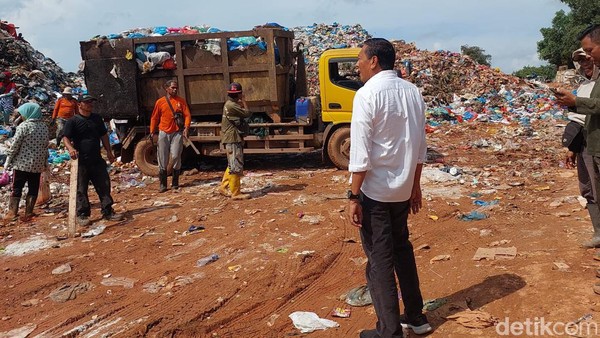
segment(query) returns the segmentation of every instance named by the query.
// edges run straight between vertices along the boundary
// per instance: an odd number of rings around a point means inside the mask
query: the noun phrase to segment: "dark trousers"
[[[41,173],[35,173],[18,170],[14,169],[14,174],[12,188],[11,197],[16,197],[21,198],[23,189],[26,182],[28,186],[28,196],[38,196],[38,194],[40,183],[40,177]]]
[[[360,232],[363,248],[368,259],[366,270],[367,283],[378,319],[377,330],[381,338],[402,337],[402,333],[396,277],[398,278],[407,319],[411,321],[422,314],[423,301],[419,286],[419,282],[412,244],[409,240],[409,232],[407,226],[409,207],[408,201],[402,202],[386,203],[373,200],[361,194],[363,199],[361,203],[363,210],[363,220]]]
[[[101,210],[103,215],[108,215],[112,213],[113,200],[110,194],[111,189],[110,184],[110,179],[107,170],[107,166],[103,159],[90,163],[79,163],[78,170],[77,203],[77,215],[89,217],[91,213],[88,192],[89,182],[91,181],[95,190],[99,197],[101,205]]]

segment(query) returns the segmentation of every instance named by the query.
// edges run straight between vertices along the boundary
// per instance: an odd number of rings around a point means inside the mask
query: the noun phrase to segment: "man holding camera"
[[[157,100],[151,117],[150,129],[151,137],[158,133],[157,153],[159,168],[160,193],[167,191],[167,167],[171,158],[173,162],[172,183],[172,189],[179,189],[179,179],[181,164],[181,156],[183,149],[183,138],[187,138],[191,121],[191,114],[188,106],[184,99],[177,95],[178,87],[177,81],[173,80],[169,80],[164,85],[166,95]]]
[[[226,103],[224,104],[222,121],[221,126],[221,143],[226,147],[228,166],[224,174],[219,191],[223,196],[230,196],[235,200],[249,199],[250,195],[241,193],[240,188],[244,162],[243,149],[243,138],[248,126],[245,119],[252,115],[245,100],[241,84],[234,82],[230,84],[227,91],[228,95]],[[230,191],[227,190],[228,186]]]

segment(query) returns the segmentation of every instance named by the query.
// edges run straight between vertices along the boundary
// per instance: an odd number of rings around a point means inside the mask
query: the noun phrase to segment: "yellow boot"
[[[231,195],[232,199],[237,200],[241,200],[250,199],[251,197],[250,195],[246,194],[242,194],[240,191],[241,179],[240,175],[234,174],[230,174],[229,187],[230,185]]]
[[[230,180],[229,167],[228,167],[225,172],[223,176],[221,184],[218,190],[220,194],[224,196],[229,197],[231,196],[231,194],[228,189]]]

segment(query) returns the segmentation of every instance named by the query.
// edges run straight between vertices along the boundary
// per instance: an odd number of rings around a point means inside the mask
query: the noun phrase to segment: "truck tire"
[[[157,154],[157,147],[151,140],[147,139],[143,139],[138,142],[135,148],[134,159],[137,166],[144,175],[151,176],[159,176],[159,170]],[[167,172],[169,176],[172,172],[172,161],[170,160],[167,168]]]
[[[344,170],[348,169],[350,149],[350,129],[349,125],[344,127],[341,127],[335,130],[330,137],[327,144],[327,151],[329,158],[334,165],[338,168]]]

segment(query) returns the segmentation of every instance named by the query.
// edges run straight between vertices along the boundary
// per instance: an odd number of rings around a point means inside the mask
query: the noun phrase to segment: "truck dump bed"
[[[303,90],[296,86],[295,56],[293,52],[293,32],[277,28],[257,28],[248,31],[171,35],[155,37],[92,40],[79,43],[82,57],[85,62],[84,74],[88,91],[99,98],[97,106],[99,113],[108,118],[123,119],[127,118],[148,121],[156,100],[165,94],[162,86],[167,80],[175,79],[179,82],[180,93],[188,103],[195,121],[220,121],[223,103],[226,99],[226,89],[231,82],[241,82],[248,103],[252,112],[265,112],[275,122],[280,122],[284,107],[293,105],[295,90]],[[144,72],[136,59],[144,58],[144,50],[168,51],[175,61],[176,69],[156,69]],[[230,49],[240,38],[254,37],[260,42],[243,49]],[[305,72],[297,72],[301,77]]]

